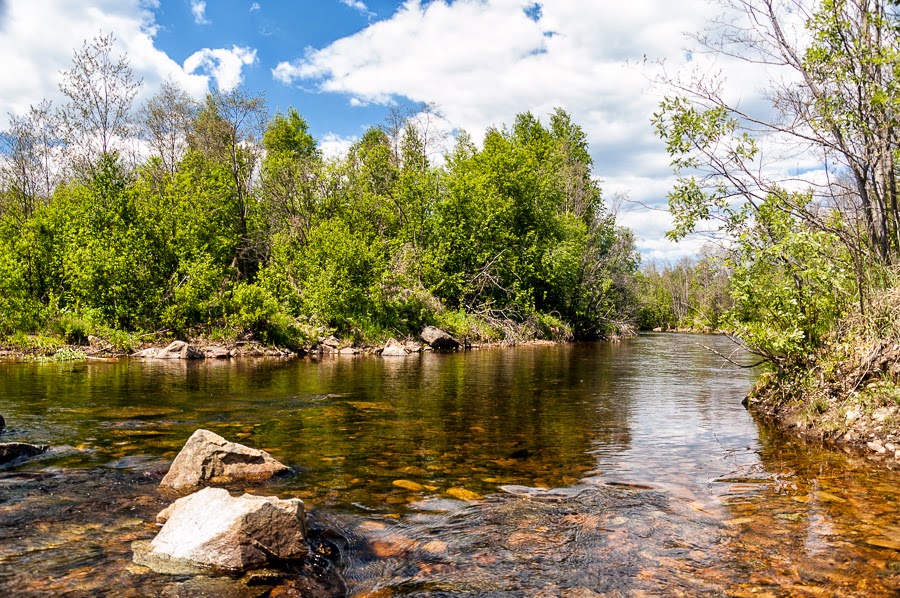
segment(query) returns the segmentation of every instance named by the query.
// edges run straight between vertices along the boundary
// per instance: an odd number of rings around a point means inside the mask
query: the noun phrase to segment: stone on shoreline
[[[160,359],[201,359],[205,357],[204,353],[195,347],[183,341],[174,341],[164,348],[151,348],[145,349],[134,354],[132,357]]]
[[[323,347],[327,347],[333,350],[339,349],[341,345],[341,341],[332,335],[328,336],[330,337],[320,339],[319,342]]]
[[[11,442],[9,443],[0,443],[0,465],[4,465],[18,460],[32,457],[45,452],[49,447],[45,445],[35,445],[17,442]]]
[[[404,357],[408,355],[408,352],[405,347],[396,340],[390,337],[381,353],[382,357]]]
[[[421,339],[437,351],[447,351],[459,349],[460,343],[446,332],[436,327],[428,326],[421,333]]]
[[[268,479],[278,474],[291,471],[289,467],[277,461],[266,451],[251,448],[227,440],[211,431],[200,429],[193,433],[175,459],[159,486],[180,490],[196,487],[204,483],[223,483],[244,479]]]
[[[226,359],[232,357],[232,352],[225,347],[219,346],[208,346],[200,348],[206,358],[215,359]]]
[[[417,341],[408,340],[403,343],[404,348],[411,353],[420,353],[424,350],[427,345],[425,345]]]
[[[879,454],[883,454],[887,452],[887,449],[879,442],[876,440],[867,443],[868,448],[874,452]]]
[[[134,559],[136,563],[163,573],[178,573],[191,567],[209,567],[232,571],[241,571],[262,566],[269,562],[297,559],[307,556],[305,513],[304,504],[298,499],[283,500],[276,497],[265,497],[246,494],[233,498],[226,489],[206,488],[190,495],[180,498],[158,514],[157,522],[165,525],[145,549],[135,549]]]

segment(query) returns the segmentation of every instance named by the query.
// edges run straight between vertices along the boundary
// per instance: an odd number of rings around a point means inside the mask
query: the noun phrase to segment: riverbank
[[[900,461],[900,386],[897,379],[900,374],[900,345],[884,343],[882,338],[863,342],[826,343],[804,366],[764,373],[744,402],[749,411],[791,434],[820,441],[850,451],[861,452],[874,461]]]
[[[762,380],[747,398],[747,406],[750,412],[790,433],[851,451],[861,452],[874,461],[900,461],[900,409],[894,399],[897,388],[892,386],[888,389],[880,385],[870,385],[840,399],[833,397],[829,398],[820,392],[812,393],[790,389],[790,382],[778,381],[772,376]]]
[[[399,347],[408,354],[437,350],[422,338],[407,337],[400,340],[388,338],[378,342],[370,342],[341,338],[331,335],[310,341],[299,347],[285,347],[253,340],[233,339],[213,339],[206,337],[195,337],[182,341],[159,335],[131,338],[105,338],[89,335],[84,343],[72,344],[59,337],[40,335],[20,335],[15,339],[0,340],[0,359],[54,361],[72,361],[90,359],[114,359],[151,357],[175,343],[180,343],[178,350],[185,350],[185,357],[203,359],[221,359],[251,357],[291,358],[298,357],[336,355],[381,355],[387,346]],[[512,337],[498,340],[466,337],[458,339],[444,332],[452,341],[453,350],[471,350],[523,346],[552,345],[574,341],[571,335],[556,335],[552,338],[534,338]],[[637,331],[629,327],[620,327],[615,333],[598,340],[615,341],[636,335]]]

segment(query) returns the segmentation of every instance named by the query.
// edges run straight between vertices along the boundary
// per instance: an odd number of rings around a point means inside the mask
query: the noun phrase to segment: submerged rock
[[[29,458],[45,452],[48,448],[46,445],[33,445],[25,443],[13,442],[9,443],[0,443],[0,466],[21,459]]]
[[[408,355],[408,352],[405,347],[396,340],[392,338],[387,341],[387,342],[381,353],[382,357],[404,357]]]
[[[180,498],[158,514],[156,522],[164,524],[157,536],[147,546],[135,547],[134,558],[136,563],[162,573],[179,573],[189,571],[191,567],[208,567],[233,571],[241,571],[262,566],[269,562],[299,559],[308,555],[304,504],[298,499],[283,500],[276,497],[264,497],[247,494],[233,498],[226,489],[206,488],[193,494]]]
[[[160,485],[177,490],[195,487],[205,482],[222,483],[242,479],[267,479],[277,474],[291,471],[289,467],[277,461],[266,451],[255,449],[229,441],[211,431],[200,429],[193,433],[175,459]]]
[[[461,344],[446,332],[438,328],[432,326],[428,326],[421,332],[421,338],[435,350],[443,351],[456,350]]]

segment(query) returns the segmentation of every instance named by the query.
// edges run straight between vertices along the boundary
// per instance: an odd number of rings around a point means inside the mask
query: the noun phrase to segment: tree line
[[[634,283],[638,300],[634,317],[637,327],[642,330],[684,331],[697,332],[718,332],[731,329],[730,319],[733,305],[730,286],[731,272],[727,264],[727,253],[719,248],[705,246],[696,257],[686,256],[674,262],[647,261],[642,264]]]
[[[516,115],[511,126],[488,129],[480,147],[460,131],[451,150],[437,160],[431,110],[392,113],[385,125],[369,128],[342,158],[326,158],[297,109],[270,116],[265,98],[242,91],[211,92],[199,103],[169,80],[144,105],[134,105],[142,82],[135,79],[126,56],[116,54],[114,37],[102,34],[78,49],[59,86],[67,102],[58,109],[45,100],[22,115],[12,115],[0,139],[0,333],[8,338],[49,331],[70,342],[83,342],[90,333],[131,344],[139,335],[253,339],[294,347],[331,332],[360,342],[415,334],[426,324],[437,324],[462,337],[512,341],[535,337],[586,338],[609,335],[628,322],[634,303],[633,277],[639,262],[631,233],[618,225],[604,204],[583,131],[563,109],[552,112],[546,124],[528,112]]]

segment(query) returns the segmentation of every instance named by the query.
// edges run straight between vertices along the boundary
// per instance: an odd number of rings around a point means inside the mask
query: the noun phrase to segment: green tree
[[[220,208],[231,217],[238,239],[231,265],[242,277],[249,277],[254,274],[266,250],[264,243],[254,228],[255,208],[257,203],[254,196],[254,177],[262,149],[261,140],[264,130],[266,107],[264,99],[259,96],[251,96],[237,89],[227,93],[217,92],[208,94],[204,104],[195,120],[189,140],[189,146],[210,162],[210,168],[224,168],[229,176],[229,192],[223,199],[223,204]]]

